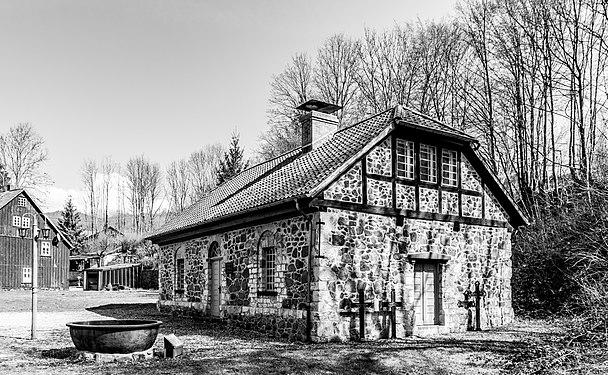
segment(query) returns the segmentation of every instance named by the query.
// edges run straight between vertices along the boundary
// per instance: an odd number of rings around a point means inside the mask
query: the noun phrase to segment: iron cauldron
[[[92,352],[116,354],[125,354],[147,350],[151,348],[156,340],[159,328],[163,322],[151,320],[97,320],[93,321],[72,322],[66,324],[70,329],[70,334],[76,349]]]

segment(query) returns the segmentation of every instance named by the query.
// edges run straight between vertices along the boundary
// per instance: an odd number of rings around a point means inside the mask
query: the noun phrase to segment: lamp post
[[[38,283],[38,253],[37,244],[39,232],[42,232],[43,238],[48,238],[50,233],[50,229],[45,228],[39,231],[37,218],[38,217],[30,213],[24,213],[23,217],[30,215],[33,221],[32,232],[32,269],[31,273],[32,283],[32,304],[31,327],[31,339],[34,340],[37,338],[37,305]],[[26,237],[28,227],[23,227],[19,228],[19,234],[22,238]]]

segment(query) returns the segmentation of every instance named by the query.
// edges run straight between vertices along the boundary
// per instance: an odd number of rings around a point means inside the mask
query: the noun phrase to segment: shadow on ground
[[[63,347],[65,348],[41,350],[37,353],[43,358],[62,359],[75,358],[78,352],[75,347]]]
[[[238,328],[218,321],[160,313],[154,303],[141,304],[110,304],[86,309],[102,316],[118,319],[149,319],[162,321],[161,334],[172,333],[186,341],[186,355],[180,359],[181,370],[190,369],[196,372],[214,371],[224,365],[243,369],[245,373],[258,373],[273,374],[267,369],[305,369],[313,373],[365,373],[369,371],[380,374],[394,373],[395,367],[387,364],[393,363],[395,359],[400,362],[400,372],[411,373],[429,373],[446,374],[453,373],[445,360],[447,356],[465,354],[473,367],[501,367],[500,363],[488,363],[486,357],[490,354],[500,362],[508,362],[515,358],[522,359],[528,356],[532,343],[514,339],[520,332],[516,329],[508,329],[486,332],[473,332],[452,337],[412,338],[381,341],[308,344],[272,338],[259,333]],[[170,360],[159,364],[161,368],[171,368]],[[51,355],[69,355],[60,351]],[[420,372],[420,366],[425,367],[424,371]]]

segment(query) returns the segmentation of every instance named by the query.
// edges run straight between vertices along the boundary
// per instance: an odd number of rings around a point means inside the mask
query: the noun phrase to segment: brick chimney
[[[300,117],[302,129],[302,145],[305,152],[309,151],[319,146],[322,142],[316,142],[322,137],[338,129],[339,122],[337,117],[334,113],[342,108],[342,107],[317,100],[311,99],[295,108],[307,112]]]

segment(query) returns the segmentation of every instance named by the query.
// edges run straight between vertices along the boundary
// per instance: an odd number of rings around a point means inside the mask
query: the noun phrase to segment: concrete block
[[[174,358],[183,355],[183,343],[173,334],[169,334],[164,337],[165,358]]]

